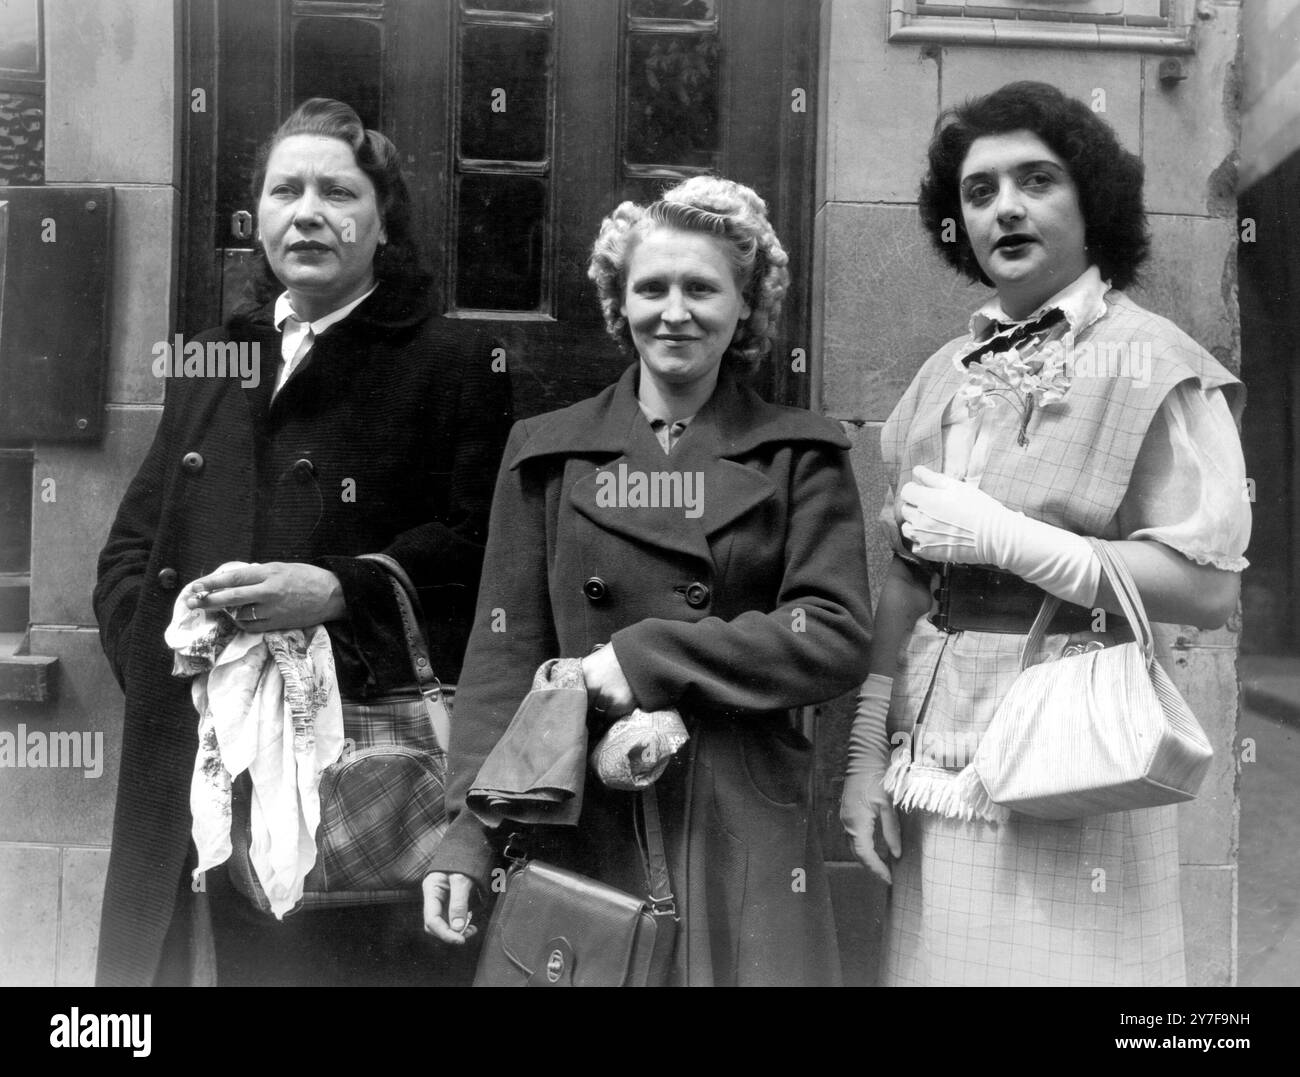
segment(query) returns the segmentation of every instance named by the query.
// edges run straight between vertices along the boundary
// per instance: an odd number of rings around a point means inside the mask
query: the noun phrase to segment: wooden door
[[[789,356],[807,347],[809,254],[811,238],[815,5],[766,0],[377,0],[349,3],[286,0],[187,0],[187,86],[206,90],[206,110],[187,112],[181,329],[190,333],[216,323],[238,295],[252,254],[251,221],[257,205],[248,190],[256,149],[298,102],[312,95],[338,96],[393,139],[403,153],[442,316],[474,320],[504,353],[520,417],[581,400],[616,379],[626,362],[605,332],[585,263],[602,217],[624,198],[648,199],[682,176],[712,171],[753,185],[769,202],[778,232],[791,252],[795,281],[776,350],[757,387],[771,398],[806,405],[810,373]]]

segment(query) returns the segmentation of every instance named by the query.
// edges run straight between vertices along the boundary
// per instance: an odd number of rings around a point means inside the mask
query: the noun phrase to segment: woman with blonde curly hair
[[[696,176],[647,206],[624,202],[604,221],[589,263],[610,334],[635,361],[601,394],[571,407],[516,424],[499,474],[479,603],[457,707],[447,805],[455,818],[426,881],[426,926],[438,938],[459,945],[474,934],[469,908],[474,889],[483,896],[511,824],[493,832],[465,802],[482,763],[501,739],[540,664],[555,657],[579,658],[588,696],[589,742],[633,709],[679,711],[690,737],[655,783],[680,919],[670,981],[679,984],[829,984],[840,975],[827,887],[808,799],[811,746],[791,725],[790,710],[840,695],[863,676],[870,637],[863,527],[844,434],[835,424],[805,411],[767,404],[740,380],[767,352],[788,280],[787,259],[755,191],[723,179]],[[630,892],[645,891],[633,824],[634,793],[609,789],[589,774],[576,827],[534,827],[529,838],[533,854]]]

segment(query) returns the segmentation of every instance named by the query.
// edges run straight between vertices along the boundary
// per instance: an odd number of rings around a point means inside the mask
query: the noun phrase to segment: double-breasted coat
[[[435,672],[447,683],[458,678],[480,573],[492,483],[509,426],[508,383],[466,327],[430,316],[427,288],[385,282],[349,316],[321,333],[301,367],[272,400],[281,344],[269,306],[196,337],[197,344],[236,342],[257,350],[256,386],[228,376],[170,377],[163,416],[151,448],[124,497],[99,561],[94,604],[105,652],[126,695],[120,779],[100,938],[98,977],[100,984],[150,984],[158,971],[169,926],[190,898],[182,876],[191,845],[189,791],[195,756],[197,720],[187,680],[171,676],[172,658],[162,639],[180,587],[228,561],[299,561],[326,567],[339,576],[349,614],[329,627],[344,697],[363,698],[413,681],[398,614],[382,570],[354,555],[383,551],[400,561],[421,592]]]
[[[474,876],[485,893],[508,823],[492,834],[464,806],[464,797],[483,760],[507,727],[539,664],[552,657],[579,657],[610,641],[641,708],[679,708],[692,737],[657,785],[680,924],[673,980],[691,984],[833,984],[840,976],[834,930],[816,827],[810,815],[811,746],[791,725],[789,709],[829,699],[856,686],[865,674],[871,635],[863,524],[845,436],[835,424],[805,411],[767,404],[724,372],[712,397],[666,455],[636,401],[637,365],[632,365],[616,385],[568,409],[515,424],[498,480],[482,586],[453,725],[448,807],[456,816],[433,866]],[[541,828],[531,837],[533,853],[636,893],[645,887],[632,824],[633,794],[607,790],[589,774],[577,828]],[[660,489],[659,506],[638,503],[637,474]],[[699,492],[698,500],[666,496],[674,488]]]

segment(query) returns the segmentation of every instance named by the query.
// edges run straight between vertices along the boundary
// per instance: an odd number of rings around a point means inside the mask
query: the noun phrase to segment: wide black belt
[[[930,621],[945,632],[978,631],[996,633],[1028,634],[1046,596],[1045,591],[1013,574],[985,566],[945,564],[928,566],[934,573],[931,578],[932,592],[939,605],[930,615]],[[1048,628],[1049,633],[1073,634],[1097,631],[1100,624],[1109,632],[1126,623],[1121,615],[1107,613],[1101,622],[1093,609],[1062,601]]]

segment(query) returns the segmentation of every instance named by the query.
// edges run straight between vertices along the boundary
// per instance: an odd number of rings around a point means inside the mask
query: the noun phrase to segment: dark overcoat
[[[509,426],[509,386],[466,326],[430,316],[426,289],[384,283],[346,318],[321,333],[303,364],[272,401],[281,341],[269,306],[195,338],[200,343],[237,342],[256,347],[260,361],[256,387],[230,376],[169,377],[164,412],[151,448],[124,497],[99,561],[94,600],[103,646],[126,697],[120,778],[100,936],[98,983],[147,986],[157,975],[169,926],[189,897],[181,878],[191,845],[189,791],[197,744],[197,721],[187,680],[171,676],[172,658],[162,639],[180,587],[230,560],[311,562],[338,574],[349,614],[329,627],[344,697],[363,698],[412,681],[395,603],[381,568],[353,556],[382,551],[399,560],[421,591],[435,672],[449,684],[459,677],[481,566],[492,484]]]
[[[870,636],[863,521],[844,434],[834,423],[802,410],[770,405],[724,373],[712,397],[666,456],[637,404],[635,364],[614,387],[570,408],[516,424],[499,474],[480,598],[453,723],[449,808],[458,814],[434,861],[439,870],[464,872],[486,889],[508,824],[491,834],[462,805],[481,762],[505,730],[540,663],[551,657],[580,657],[609,640],[642,708],[679,708],[692,738],[656,786],[664,819],[670,866],[682,918],[673,981],[692,984],[824,984],[838,981],[839,965],[821,852],[810,810],[811,748],[791,726],[789,709],[829,699],[856,686],[866,673]],[[632,794],[608,791],[589,774],[581,817],[576,829],[542,828],[532,836],[533,852],[632,892],[645,890],[632,824]],[[631,475],[687,474],[701,497],[693,504],[638,506]]]

